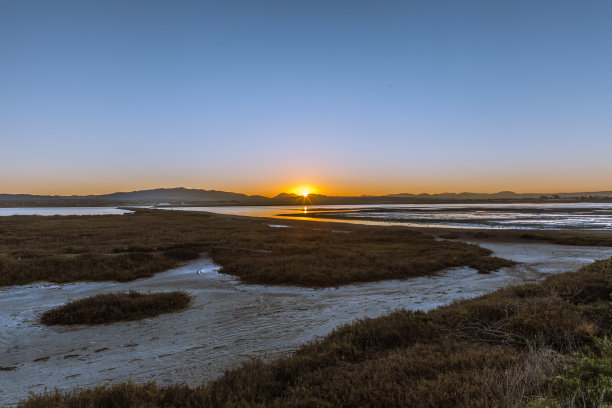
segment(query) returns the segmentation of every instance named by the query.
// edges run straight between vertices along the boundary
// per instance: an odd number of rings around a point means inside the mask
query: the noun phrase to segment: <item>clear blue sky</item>
[[[612,1],[296,1],[54,1],[0,0],[0,192],[77,194],[176,186],[272,194],[306,183],[330,194],[463,191],[489,192],[509,189],[521,192],[612,190]]]

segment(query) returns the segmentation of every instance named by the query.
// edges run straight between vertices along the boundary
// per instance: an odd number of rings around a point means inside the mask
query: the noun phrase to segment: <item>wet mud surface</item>
[[[518,265],[488,274],[479,274],[470,268],[457,268],[444,271],[435,276],[343,286],[339,288],[315,289],[241,284],[232,277],[219,274],[217,266],[207,259],[200,259],[177,269],[128,283],[77,283],[60,285],[44,283],[0,288],[0,405],[9,405],[28,396],[29,391],[39,392],[57,387],[64,390],[132,379],[138,382],[155,381],[161,384],[180,383],[195,385],[219,375],[253,355],[270,357],[293,350],[306,342],[325,335],[337,326],[365,316],[376,317],[398,308],[429,310],[457,299],[480,295],[508,285],[538,280],[549,274],[567,271],[596,260],[612,257],[612,248],[572,247],[539,243],[492,243],[474,242],[494,251],[497,256],[518,261]],[[73,300],[95,294],[130,289],[146,292],[184,290],[194,297],[188,310],[138,321],[97,326],[47,327],[39,323],[38,318],[44,311]]]

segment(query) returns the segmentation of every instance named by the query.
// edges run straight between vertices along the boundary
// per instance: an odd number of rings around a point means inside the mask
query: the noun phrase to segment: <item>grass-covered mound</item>
[[[604,338],[612,335],[612,259],[593,263],[575,272],[550,277],[542,283],[511,287],[474,299],[462,301],[427,312],[397,311],[379,318],[360,320],[337,329],[325,338],[302,347],[292,355],[268,362],[256,359],[247,362],[216,380],[196,388],[181,386],[163,387],[126,383],[63,394],[55,393],[33,396],[18,405],[23,408],[56,407],[278,407],[506,407],[602,407],[611,402],[612,344]]]
[[[212,252],[214,260],[223,266],[222,272],[238,276],[243,282],[265,284],[296,285],[312,287],[336,286],[350,283],[396,279],[428,275],[449,267],[468,266],[484,273],[515,264],[515,262],[491,256],[492,251],[475,245],[449,241],[437,241],[431,236],[406,229],[358,228],[345,235],[324,230],[285,228],[279,241],[262,243],[269,252],[257,251],[249,253],[231,248],[214,248]]]
[[[189,295],[184,292],[179,291],[160,293],[149,293],[145,294],[134,291],[96,295],[70,302],[64,305],[45,312],[41,317],[41,322],[46,325],[101,324],[120,321],[137,320],[162,314],[181,310],[187,307],[191,299]]]
[[[249,283],[280,284],[316,287],[336,286],[353,282],[371,281],[427,275],[448,267],[469,266],[485,273],[514,263],[491,255],[491,251],[475,245],[449,241],[437,241],[430,235],[404,228],[373,227],[353,225],[341,225],[347,233],[337,233],[338,224],[291,221],[292,228],[270,228],[267,220],[175,211],[152,211],[140,210],[133,214],[97,216],[61,216],[51,217],[29,216],[0,217],[0,286],[25,284],[38,281],[67,282],[86,280],[109,280],[126,281],[149,276],[176,266],[182,261],[197,258],[200,252],[207,251],[222,268],[221,272],[232,274]]]

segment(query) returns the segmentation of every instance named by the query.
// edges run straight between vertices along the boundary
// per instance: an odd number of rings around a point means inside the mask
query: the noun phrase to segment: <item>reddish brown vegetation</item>
[[[490,256],[491,250],[459,242],[437,241],[429,235],[403,228],[348,226],[342,228],[352,232],[345,234],[333,233],[333,225],[302,222],[292,222],[293,228],[271,228],[261,219],[221,216],[199,213],[143,210],[127,215],[46,217],[28,216],[0,217],[0,286],[22,284],[43,280],[57,282],[113,280],[126,281],[149,276],[176,266],[182,261],[197,258],[200,252],[207,252],[223,267],[222,272],[235,275],[250,283],[281,284],[319,287],[340,285],[354,282],[401,278],[430,274],[447,267],[470,266],[482,272],[488,272],[514,262]]]

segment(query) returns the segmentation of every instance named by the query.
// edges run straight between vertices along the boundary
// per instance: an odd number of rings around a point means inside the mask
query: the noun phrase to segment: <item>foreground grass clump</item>
[[[92,389],[82,389],[76,390],[71,393],[63,394],[58,392],[45,394],[44,396],[33,396],[21,406],[41,408],[111,408],[151,408],[198,407],[193,390],[186,386],[182,385],[168,386],[161,389],[153,383],[138,385],[130,382],[104,387],[100,387]]]
[[[397,311],[379,318],[359,320],[336,329],[324,339],[305,345],[291,355],[270,361],[253,359],[213,381],[195,388],[179,387],[159,387],[152,384],[138,385],[126,383],[67,393],[52,393],[33,396],[18,405],[23,408],[58,407],[66,408],[111,406],[118,407],[413,407],[511,408],[522,407],[597,407],[612,402],[607,383],[610,375],[609,341],[604,339],[612,336],[612,259],[596,262],[575,272],[548,277],[543,283],[509,287],[478,298],[458,302],[427,312]]]
[[[176,211],[137,210],[134,214],[98,216],[64,216],[50,217],[28,216],[0,217],[0,286],[25,284],[38,281],[67,282],[86,280],[92,281],[109,280],[126,281],[149,276],[176,266],[184,261],[197,258],[201,252],[208,252],[222,268],[221,272],[235,275],[245,282],[252,283],[296,285],[312,287],[336,286],[349,283],[427,275],[448,267],[469,266],[481,272],[489,272],[514,262],[490,256],[491,251],[475,245],[449,241],[436,241],[432,236],[403,228],[395,228],[342,225],[348,233],[335,233],[336,224],[290,221],[292,228],[269,228],[268,220]]]
[[[101,294],[74,301],[48,311],[41,316],[41,322],[46,325],[99,324],[121,321],[137,320],[162,314],[181,310],[187,307],[191,299],[189,295],[184,292],[178,291],[162,293],[151,293],[145,294],[134,291],[105,294]]]
[[[601,407],[605,404],[612,408],[612,341],[605,339],[600,339],[591,352],[572,357],[568,359],[568,365],[565,373],[557,378],[558,382],[553,394],[558,394],[553,400],[561,407],[565,402],[574,399],[578,399],[580,405]]]

